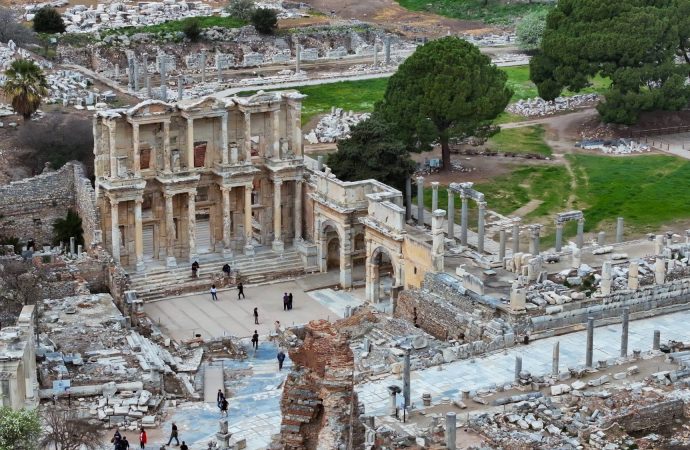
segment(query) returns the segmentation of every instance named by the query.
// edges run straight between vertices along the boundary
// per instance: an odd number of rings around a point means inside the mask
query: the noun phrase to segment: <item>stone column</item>
[[[133,170],[135,177],[141,177],[141,169],[139,143],[139,123],[133,123],[132,125],[133,133],[132,131],[133,149]]]
[[[396,415],[396,411],[397,407],[396,400],[397,394],[395,390],[389,387],[389,412],[390,416],[395,417]]]
[[[194,169],[194,120],[192,117],[188,117],[187,120],[187,163],[188,169]]]
[[[581,249],[583,247],[584,241],[584,218],[580,218],[579,220],[578,218],[577,229],[577,238],[576,242],[577,248]]]
[[[660,257],[655,259],[655,284],[663,284],[665,281],[666,269],[666,265],[664,257]]]
[[[660,330],[654,330],[653,339],[653,350],[659,350],[660,348]]]
[[[456,450],[456,413],[452,412],[446,412],[446,448],[449,450]]]
[[[352,287],[352,272],[351,239],[351,230],[346,226],[340,244],[340,259],[339,263],[340,275],[340,284],[343,289],[350,288]]]
[[[540,251],[540,225],[534,225],[530,227],[530,253],[535,256],[539,255]]]
[[[633,290],[637,290],[639,286],[639,281],[638,276],[639,266],[637,261],[631,261],[629,265],[628,280],[628,289]]]
[[[586,368],[593,368],[593,344],[594,322],[594,317],[588,317],[587,322],[587,331],[586,354]]]
[[[552,364],[552,375],[556,377],[559,373],[559,361],[560,351],[559,347],[561,343],[557,342],[553,345]]]
[[[408,348],[405,352],[403,363],[403,389],[404,403],[405,407],[409,407],[411,405],[410,384],[410,351]]]
[[[280,146],[280,110],[276,110],[271,113],[272,119],[273,142],[272,147],[272,156],[274,160],[281,160],[284,155],[281,155]]]
[[[390,36],[386,36],[384,41],[385,49],[385,63],[386,65],[390,65],[391,50],[391,40]]]
[[[296,64],[295,74],[299,74],[300,73],[301,55],[301,47],[299,43],[298,42],[295,46]]]
[[[432,242],[432,266],[434,271],[439,272],[443,271],[444,257],[444,237],[442,223],[443,219],[446,214],[444,210],[439,209],[432,212],[432,222],[431,226]]]
[[[206,60],[206,50],[202,49],[200,57],[201,80],[202,83],[205,83],[206,79],[205,80]]]
[[[146,72],[145,77],[145,86],[147,94],[148,99],[154,98],[153,97],[150,74]]]
[[[431,183],[432,189],[432,206],[431,210],[434,211],[438,209],[438,194],[439,182],[433,182]]]
[[[448,208],[447,223],[448,229],[447,233],[449,239],[454,240],[455,237],[454,232],[454,203],[455,193],[449,188],[447,192],[448,202]]]
[[[244,138],[245,160],[245,164],[251,164],[251,114],[249,111],[245,111],[244,114],[245,125],[244,126]]]
[[[616,242],[619,243],[623,242],[624,228],[624,219],[623,217],[619,217],[617,218],[616,237]]]
[[[221,62],[220,53],[217,49],[216,54],[216,65],[217,71],[218,81],[220,84],[223,80],[222,67]]]
[[[175,225],[173,217],[173,194],[166,193],[164,194],[165,202],[166,232],[166,267],[177,267],[176,260],[174,253],[175,242],[176,238],[175,233]]]
[[[512,235],[513,241],[512,245],[512,249],[513,255],[517,254],[519,251],[520,226],[520,222],[517,220],[513,222]]]
[[[183,75],[179,74],[178,77],[177,85],[178,91],[178,102],[183,100],[184,98],[183,76]]]
[[[417,215],[417,222],[419,227],[424,227],[424,194],[423,190],[424,186],[424,177],[416,177],[417,185],[417,204],[418,202],[417,210],[418,208]]]
[[[133,75],[134,89],[137,93],[140,89],[139,80],[139,70],[138,63],[136,57],[134,57],[132,61],[133,61],[133,66],[132,64],[133,70]]]
[[[412,188],[411,183],[412,185],[411,178],[407,176],[406,181],[406,221],[410,221],[412,218]]]
[[[610,295],[612,290],[612,265],[611,261],[604,261],[602,266],[601,273],[601,280],[600,284],[601,288],[601,293],[604,295]]]
[[[163,157],[164,173],[171,173],[171,161],[170,138],[170,121],[164,121],[163,124],[164,137],[163,142]]]
[[[514,378],[514,382],[518,383],[520,379],[520,373],[522,370],[522,357],[520,356],[515,356]]]
[[[302,229],[303,225],[302,220],[302,196],[303,180],[295,180],[295,199],[294,222],[295,235],[294,238],[296,242],[302,240]]]
[[[478,206],[478,238],[477,249],[480,254],[484,252],[485,224],[485,212],[486,202],[481,201],[477,202]]]
[[[109,145],[110,178],[118,178],[117,163],[116,137],[116,121],[112,121],[108,124],[109,134]]]
[[[245,195],[244,204],[244,226],[245,238],[244,255],[254,255],[254,250],[252,242],[253,241],[252,224],[252,197],[253,183],[247,183],[244,188]]]
[[[189,262],[192,263],[198,258],[196,244],[196,194],[194,193],[188,193],[188,230],[189,252]]]
[[[160,82],[161,100],[167,101],[167,89],[166,68],[167,60],[165,55],[161,55],[160,60]]]
[[[274,190],[273,201],[274,199],[273,215],[274,239],[272,245],[272,251],[282,253],[284,250],[284,244],[282,240],[282,210],[281,191],[282,181],[279,177],[274,180]]]
[[[374,46],[374,66],[377,66],[378,64],[378,45],[375,41]]]
[[[468,224],[468,200],[467,196],[462,192],[460,196],[461,198],[461,243],[463,246],[467,246]]]
[[[223,222],[222,239],[223,237],[223,258],[232,258],[233,254],[231,247],[231,231],[232,229],[230,203],[230,197],[231,187],[221,187],[222,197],[223,202],[222,206]]]
[[[135,243],[136,265],[136,272],[143,272],[145,268],[143,256],[143,237],[142,214],[142,208],[143,198],[135,198],[135,205],[134,217],[135,221]]]
[[[119,218],[119,202],[115,199],[110,199],[111,211],[111,236],[112,246],[111,253],[113,258],[116,262],[120,262],[120,241]]]
[[[627,307],[623,308],[622,329],[621,339],[620,356],[624,358],[627,357],[628,345],[629,321],[629,313],[630,309]]]
[[[502,262],[505,257],[506,253],[506,231],[503,227],[499,231],[499,260]]]
[[[229,160],[228,134],[228,116],[227,112],[220,117],[221,121],[221,161],[223,165],[228,164]]]
[[[561,252],[562,248],[562,244],[563,226],[564,226],[562,222],[557,221],[556,224],[555,251],[557,252]]]

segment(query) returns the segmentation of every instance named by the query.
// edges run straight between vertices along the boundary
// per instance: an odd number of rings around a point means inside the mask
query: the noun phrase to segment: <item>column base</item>
[[[136,266],[136,272],[140,273],[145,271],[146,267],[143,261],[137,261]]]
[[[352,286],[352,271],[351,267],[346,269],[341,269],[340,272],[340,283],[342,288],[344,289],[351,288]]]
[[[249,256],[254,256],[255,254],[254,248],[253,245],[249,244],[244,246],[243,251],[244,255]]]
[[[272,250],[275,252],[279,253],[283,253],[284,251],[284,245],[283,241],[279,240],[274,240],[272,243]]]
[[[166,257],[166,267],[170,268],[174,268],[178,266],[177,265],[176,258],[173,256],[168,256],[170,257]]]
[[[231,248],[223,248],[222,253],[224,259],[232,259],[234,256],[234,254]]]

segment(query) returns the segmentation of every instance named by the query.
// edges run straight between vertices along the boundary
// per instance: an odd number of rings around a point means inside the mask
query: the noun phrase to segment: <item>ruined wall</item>
[[[607,429],[615,423],[623,427],[628,433],[638,431],[655,429],[670,424],[675,423],[676,419],[684,419],[684,403],[680,398],[657,403],[646,406],[636,406],[627,413],[609,418],[601,428]]]
[[[405,261],[404,282],[405,289],[414,288],[419,288],[422,284],[425,274],[433,270],[432,266],[431,247],[415,240],[406,237],[403,246],[403,257]]]
[[[363,448],[364,436],[364,429],[359,419],[358,402],[354,387],[354,360],[347,336],[339,332],[334,324],[324,320],[310,322],[304,329],[305,334],[303,344],[296,349],[290,351],[290,357],[294,364],[294,368],[286,380],[281,403],[282,418],[280,441],[274,448],[297,450],[336,449],[341,447],[354,449]]]
[[[85,174],[84,167],[80,164],[73,164],[74,190],[74,208],[82,220],[83,236],[86,250],[92,246],[100,243],[99,213],[95,201],[95,192],[90,181]]]
[[[65,217],[68,209],[75,206],[74,163],[68,163],[59,170],[44,173],[38,176],[17,181],[8,185],[0,186],[0,236],[18,238],[24,242],[33,238],[39,246],[52,243],[53,224],[56,219]]]

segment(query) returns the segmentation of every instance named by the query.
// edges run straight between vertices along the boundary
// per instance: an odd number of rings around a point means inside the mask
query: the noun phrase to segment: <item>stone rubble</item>
[[[592,140],[583,140],[576,143],[576,147],[582,148],[588,150],[599,150],[605,154],[614,154],[621,155],[637,153],[650,152],[651,148],[650,146],[630,139],[616,139],[610,140],[594,139]]]
[[[331,113],[321,118],[315,128],[305,135],[305,140],[311,144],[322,143],[331,143],[336,142],[341,139],[346,139],[350,137],[351,128],[370,117],[370,113],[357,114],[352,111],[347,112],[339,108],[332,107]]]
[[[590,107],[596,104],[600,100],[600,96],[596,94],[579,94],[571,97],[558,97],[552,101],[547,101],[538,97],[525,100],[520,100],[507,106],[506,111],[510,113],[528,117],[538,117],[551,115],[586,107]]]

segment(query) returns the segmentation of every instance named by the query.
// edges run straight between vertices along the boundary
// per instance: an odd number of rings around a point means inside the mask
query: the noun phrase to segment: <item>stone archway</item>
[[[327,244],[326,265],[327,271],[340,268],[340,246],[341,246],[339,237],[335,236],[328,239]]]
[[[399,262],[395,260],[389,250],[383,246],[377,246],[367,258],[366,289],[366,294],[367,300],[376,303],[380,302],[381,300],[390,298],[390,291],[392,287],[402,282],[399,271]]]
[[[351,251],[350,236],[348,232],[338,225],[332,219],[327,219],[319,224],[319,266],[321,272],[328,272],[337,268],[340,272],[339,277],[339,281],[342,288],[348,288],[352,286]]]

